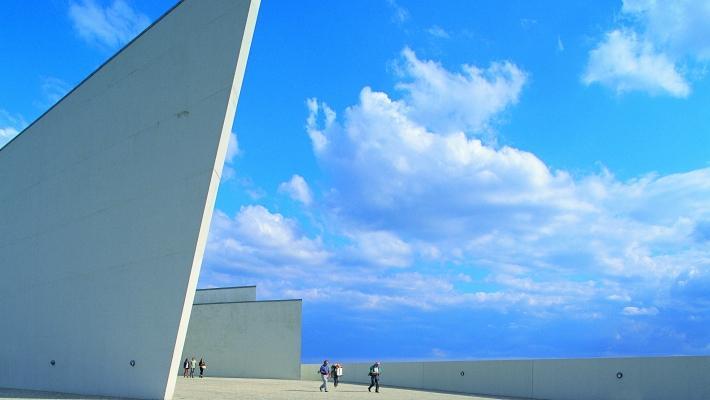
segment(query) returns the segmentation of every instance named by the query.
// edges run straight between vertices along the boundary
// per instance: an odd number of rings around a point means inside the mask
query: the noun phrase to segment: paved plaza
[[[246,400],[296,400],[329,399],[355,400],[364,399],[409,400],[480,400],[493,398],[402,389],[382,387],[380,393],[368,392],[366,386],[351,384],[340,384],[337,389],[329,385],[329,393],[320,393],[318,389],[320,382],[312,381],[221,378],[187,379],[180,377],[177,382],[174,400],[218,400],[223,399]],[[0,389],[0,399],[101,399],[106,397],[61,395],[42,392],[11,390]]]
[[[367,399],[398,400],[462,400],[493,399],[489,397],[480,397],[403,389],[382,387],[380,393],[368,392],[367,386],[354,384],[341,384],[335,389],[329,381],[329,393],[319,393],[320,381],[312,381],[276,380],[260,379],[205,378],[201,382],[198,378],[192,379],[186,379],[180,378],[177,383],[174,400],[201,399],[222,399],[259,400],[263,399],[278,400],[344,399],[351,400]]]

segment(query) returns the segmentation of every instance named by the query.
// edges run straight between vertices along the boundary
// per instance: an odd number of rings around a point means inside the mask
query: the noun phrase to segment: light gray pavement
[[[466,395],[442,393],[383,387],[380,394],[367,392],[367,386],[352,384],[341,384],[335,389],[329,381],[329,393],[319,393],[320,381],[305,381],[283,380],[221,378],[187,379],[179,377],[175,391],[174,400],[203,399],[217,400],[224,399],[253,400],[301,400],[324,399],[356,400],[363,399],[373,400],[377,399],[384,400],[471,400],[494,399],[489,397],[478,397]]]
[[[319,381],[278,380],[264,379],[210,378],[195,378],[191,379],[179,377],[173,400],[220,400],[224,399],[245,400],[302,400],[325,399],[357,400],[361,399],[376,400],[488,400],[501,398],[483,397],[393,388],[382,386],[380,394],[367,392],[367,386],[351,384],[341,384],[335,389],[329,381],[329,393],[319,393]],[[73,399],[78,400],[107,398],[101,397],[67,395],[44,392],[0,389],[0,399]]]

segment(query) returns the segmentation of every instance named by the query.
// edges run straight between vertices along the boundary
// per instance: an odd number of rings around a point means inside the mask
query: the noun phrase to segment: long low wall
[[[671,399],[700,400],[710,399],[710,357],[679,356],[673,357],[606,358],[578,359],[475,361],[415,362],[387,362],[382,364],[381,384],[391,386],[508,397],[553,400],[599,400],[603,399],[634,400],[667,400]],[[343,383],[369,383],[368,370],[370,363],[353,363],[344,365]],[[318,380],[318,364],[302,364],[301,377],[305,380]]]

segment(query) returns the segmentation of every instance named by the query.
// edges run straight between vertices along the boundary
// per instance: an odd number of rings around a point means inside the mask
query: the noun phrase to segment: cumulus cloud
[[[414,93],[465,93],[475,99],[495,84],[472,85],[470,77],[446,70],[438,63],[407,58],[404,52],[403,61],[414,66],[400,70],[403,85],[400,98],[364,87],[357,101],[339,115],[321,100],[309,99],[306,129],[323,172],[324,191],[305,219],[317,227],[319,235],[305,235],[294,220],[259,206],[244,207],[234,219],[217,212],[208,253],[210,277],[233,270],[261,286],[265,293],[331,303],[346,297],[355,308],[484,309],[535,316],[585,319],[620,318],[631,313],[683,314],[691,311],[696,315],[710,312],[710,304],[687,299],[707,288],[708,256],[705,225],[710,218],[710,168],[668,175],[651,174],[622,182],[605,169],[593,174],[575,177],[565,171],[554,170],[529,151],[487,143],[470,132],[495,125],[512,101],[496,106],[485,105],[475,121],[463,116],[468,105],[453,101],[423,122]],[[417,70],[422,65],[437,72],[428,75]],[[438,122],[446,113],[453,116],[447,125]],[[620,305],[644,304],[635,308],[620,311]],[[445,80],[447,84],[434,84],[428,80]]]
[[[691,56],[703,60],[710,59],[710,18],[710,1],[703,0],[660,1],[648,0],[623,0],[622,13],[631,18],[640,25],[640,29],[647,38],[662,47],[674,57]]]
[[[620,26],[606,33],[603,38],[589,54],[589,61],[582,81],[587,84],[599,83],[610,87],[618,92],[632,91],[644,91],[652,94],[665,93],[677,97],[686,97],[690,92],[690,84],[687,75],[693,64],[706,63],[710,58],[710,26],[707,22],[710,17],[710,0],[661,1],[646,0],[624,0],[621,10]]]
[[[686,97],[690,92],[690,86],[677,70],[675,64],[666,55],[655,50],[652,43],[638,38],[635,32],[615,30],[606,34],[605,39],[594,49],[590,53],[586,71],[582,79],[585,84],[599,83],[609,87],[619,93],[634,91],[645,91],[653,94],[666,93],[676,97]]]
[[[319,237],[311,238],[299,231],[297,222],[277,213],[272,213],[264,207],[259,205],[243,206],[233,218],[218,210],[214,214],[211,226],[208,245],[208,254],[210,258],[220,260],[223,265],[233,265],[247,269],[268,266],[305,266],[321,264],[330,256]]]
[[[473,123],[461,103],[452,101],[422,122],[421,104],[412,93],[431,92],[433,98],[464,92],[473,99],[490,90],[490,84],[472,85],[471,80],[445,70],[437,63],[410,58],[411,68],[404,68],[405,94],[398,99],[366,87],[360,92],[358,103],[346,108],[340,119],[331,108],[315,99],[309,100],[307,131],[313,142],[313,150],[331,186],[325,197],[326,205],[345,232],[387,232],[395,241],[380,238],[363,243],[379,243],[402,267],[424,260],[483,268],[491,272],[486,282],[498,290],[449,291],[442,302],[437,296],[426,297],[428,304],[448,305],[461,304],[538,307],[552,307],[560,311],[572,307],[580,315],[599,316],[621,301],[668,301],[665,294],[684,271],[704,267],[703,242],[698,241],[710,211],[706,206],[710,193],[710,168],[662,176],[651,174],[624,182],[618,180],[607,170],[576,178],[565,171],[551,169],[533,153],[507,146],[498,147],[464,133],[474,127],[491,126],[506,106],[485,106]],[[439,124],[440,115],[452,115],[447,124]],[[437,72],[429,74],[418,71],[422,65]],[[591,276],[590,280],[578,281],[579,274]],[[388,249],[386,243],[397,243]]]
[[[289,181],[283,182],[279,185],[278,190],[279,192],[288,194],[292,199],[300,202],[306,205],[310,205],[312,202],[312,193],[308,184],[302,176],[295,174]]]
[[[399,103],[408,106],[401,111],[410,119],[427,128],[448,133],[460,130],[469,133],[479,133],[490,128],[493,118],[510,106],[517,103],[521,91],[527,79],[526,73],[509,61],[495,62],[485,68],[469,65],[462,66],[460,73],[450,72],[437,62],[429,60],[420,60],[410,48],[404,48],[400,68],[403,80],[396,86],[405,93],[406,103]]]
[[[72,1],[69,6],[69,16],[79,36],[87,42],[111,49],[121,46],[131,40],[146,28],[150,22],[148,17],[133,8],[124,0],[114,0],[110,5],[102,6],[94,0],[82,0],[78,2]]]

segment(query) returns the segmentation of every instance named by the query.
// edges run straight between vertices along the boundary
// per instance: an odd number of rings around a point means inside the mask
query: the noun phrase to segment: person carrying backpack
[[[379,393],[379,379],[381,372],[381,365],[379,361],[370,366],[369,371],[369,375],[371,379],[371,385],[367,388],[370,393],[373,386],[376,388],[376,393]]]
[[[331,368],[330,372],[333,380],[334,387],[337,387],[339,382],[339,378],[343,375],[343,368],[341,364],[337,363],[335,363]]]

